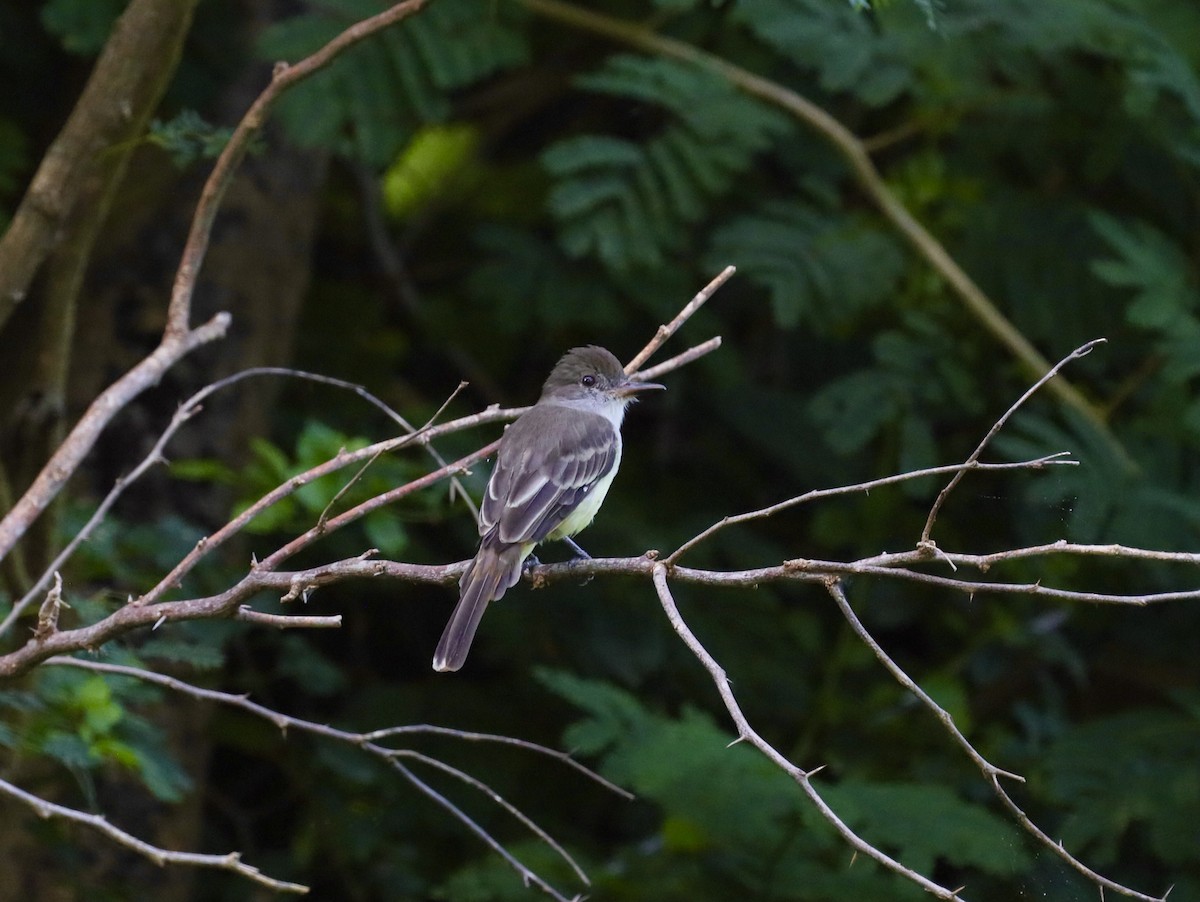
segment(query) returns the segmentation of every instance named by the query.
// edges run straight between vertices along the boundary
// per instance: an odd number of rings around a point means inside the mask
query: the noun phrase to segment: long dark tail
[[[508,545],[497,548],[489,547],[486,539],[460,580],[460,599],[441,637],[433,659],[433,668],[437,671],[458,671],[464,663],[483,614],[489,603],[502,597],[506,590],[520,579],[523,563],[529,552],[520,545]]]

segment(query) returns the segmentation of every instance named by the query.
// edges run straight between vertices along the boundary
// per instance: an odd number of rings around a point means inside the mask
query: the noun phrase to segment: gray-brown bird
[[[665,388],[655,383],[631,381],[614,355],[597,345],[569,350],[557,364],[544,385],[539,400],[504,432],[480,512],[479,530],[481,537],[479,549],[460,580],[460,598],[436,650],[432,664],[436,671],[455,671],[462,668],[485,608],[519,580],[525,563],[537,544],[548,539],[567,541],[578,555],[587,556],[570,538],[592,523],[617,472],[622,452],[620,429],[626,409],[638,392]]]

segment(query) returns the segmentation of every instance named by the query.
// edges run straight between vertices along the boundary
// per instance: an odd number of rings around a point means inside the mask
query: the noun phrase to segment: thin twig
[[[728,266],[693,297],[668,324],[660,325],[653,338],[625,367],[625,373],[634,374],[658,349],[673,334],[736,272],[735,266]]]
[[[794,780],[827,822],[831,824],[854,849],[872,858],[886,868],[904,877],[940,899],[962,901],[958,893],[936,883],[892,858],[857,835],[827,804],[812,784],[811,777],[817,769],[806,771],[793,764],[753,729],[741,709],[726,673],[689,628],[679,612],[668,584],[668,567],[660,562],[653,565],[652,578],[661,605],[672,627],[692,653],[708,671],[726,708],[736,727],[739,739],[750,743],[769,760]]]
[[[570,866],[582,883],[590,885],[591,881],[572,856],[542,828],[489,785],[462,770],[423,753],[405,749],[393,750],[390,756],[393,760],[402,758],[420,762],[449,775],[480,792],[506,811],[562,858]]]
[[[526,866],[506,849],[482,827],[451,801],[419,778],[400,761],[390,758],[388,763],[417,789],[457,819],[516,870],[526,885],[533,884],[559,902],[582,902],[582,897],[577,895],[568,899]]]
[[[825,489],[816,489],[760,509],[726,517],[710,526],[684,543],[664,559],[667,564],[674,564],[686,552],[726,527],[758,519],[764,519],[796,506],[824,498],[866,492],[881,487],[921,478],[962,472],[967,470],[996,471],[1015,469],[1040,469],[1048,466],[1077,465],[1078,461],[1064,458],[1071,452],[1064,451],[1026,461],[1003,463],[981,463],[977,461],[933,467],[875,479],[856,484]]]
[[[1004,414],[997,420],[972,453],[967,459],[966,464],[975,464],[989,443],[1021,406],[1043,386],[1050,382],[1063,367],[1072,361],[1087,355],[1098,345],[1106,341],[1102,338],[1090,341],[1079,347],[1063,358],[1046,372],[1016,400]],[[918,543],[918,547],[930,544],[932,529],[938,513],[949,494],[966,473],[965,469],[955,474],[939,494],[932,505]]]
[[[827,590],[854,632],[898,682],[932,712],[952,739],[959,745],[1010,809],[1024,828],[1042,844],[1053,851],[1074,869],[1098,885],[1144,902],[1160,902],[1156,897],[1151,897],[1117,883],[1093,871],[1052,840],[1015,806],[1000,785],[1001,777],[1025,783],[1024,777],[996,767],[980,754],[958,728],[951,715],[914,681],[886,652],[865,627],[854,612],[839,580],[831,579],[826,582]]]
[[[722,340],[720,336],[716,336],[648,369],[629,374],[635,378],[642,381],[651,381],[688,364],[716,350],[721,346]]]
[[[515,816],[562,857],[586,884],[589,880],[566,850],[517,809],[484,783],[425,754],[379,745],[374,739],[394,735],[393,730],[379,730],[368,733],[355,733],[285,714],[252,701],[244,696],[203,688],[173,677],[136,667],[64,657],[54,657],[45,663],[129,677],[152,683],[189,696],[239,709],[271,723],[284,734],[291,730],[319,736],[354,746],[394,767],[417,789],[430,797],[498,852],[519,872],[523,879],[533,882],[556,899],[564,899],[556,891],[504,849],[489,833],[442,795],[431,788],[395,759],[409,757],[438,768],[475,787]],[[608,783],[597,775],[588,773],[603,785]],[[587,773],[587,768],[573,761],[575,767]],[[522,745],[521,741],[513,739],[513,744]]]
[[[1129,889],[1107,878],[1084,865],[1067,852],[1061,841],[1056,841],[1039,828],[1015,802],[995,777],[991,781],[995,792],[1000,800],[1022,827],[1036,837],[1042,845],[1050,850],[1075,870],[1098,887],[1101,901],[1105,899],[1104,892],[1105,888],[1136,899],[1140,902],[1166,902],[1171,891],[1171,887],[1161,896],[1153,897]]]
[[[310,890],[307,886],[275,879],[264,874],[257,868],[241,861],[240,853],[233,852],[222,855],[175,851],[156,846],[112,824],[103,816],[81,811],[51,802],[30,793],[0,778],[0,792],[23,802],[43,818],[56,817],[88,827],[160,865],[182,865],[227,870],[277,892],[304,894]]]
[[[526,740],[500,734],[482,733],[426,724],[389,727],[364,734],[365,738],[371,741],[377,741],[400,735],[430,735],[451,737],[462,741],[481,742],[509,745],[553,758],[563,764],[576,770],[584,776],[627,800],[633,800],[635,796],[623,788],[613,783],[581,763],[568,753]]]
[[[500,443],[496,441],[441,468],[396,488],[371,498],[313,527],[289,542],[255,565],[255,570],[272,570],[281,563],[322,536],[345,526],[378,509],[424,489],[444,479],[467,472],[470,466],[494,454]]]
[[[272,614],[255,610],[242,604],[238,609],[235,620],[284,629],[304,628],[308,629],[315,628],[321,629],[340,628],[342,624],[342,615],[290,615]]]
[[[340,53],[373,34],[419,11],[427,0],[405,0],[376,15],[353,24],[316,51],[298,62],[277,64],[271,80],[240,120],[218,157],[202,190],[174,282],[168,313],[167,333],[186,330],[197,277],[208,247],[214,221],[220,205],[238,167],[254,138],[263,127],[269,110],[283,92],[327,65]]]
[[[232,319],[226,311],[217,314],[207,322],[193,329],[190,325],[192,300],[198,275],[207,250],[215,217],[235,172],[256,134],[261,130],[270,107],[283,91],[329,64],[341,52],[374,33],[417,12],[427,0],[405,0],[374,16],[354,24],[309,56],[292,65],[278,64],[271,81],[243,116],[221,152],[201,192],[173,284],[162,341],[155,350],[97,396],[25,492],[0,521],[0,560],[6,557],[36,519],[60,493],[114,416],[145,390],[160,383],[164,374],[189,352],[224,336]]]
[[[265,494],[210,536],[204,538],[157,584],[135,601],[140,604],[158,603],[166,593],[177,586],[202,558],[243,529],[254,517],[303,486],[353,463],[367,459],[382,451],[394,451],[412,444],[428,442],[439,436],[484,424],[514,419],[526,408],[508,409],[490,408],[484,411],[431,427],[424,431],[389,439],[360,449],[339,454],[329,461],[294,476],[281,485]],[[456,469],[456,464],[442,466],[438,473],[450,473]]]
[[[0,637],[6,632],[49,582],[62,568],[82,543],[87,540],[125,490],[154,465],[163,461],[163,451],[166,444],[182,424],[192,417],[200,408],[189,404],[177,410],[168,426],[142,461],[129,473],[117,479],[113,486],[89,518],[45,569],[29,590],[16,604],[0,624]]]

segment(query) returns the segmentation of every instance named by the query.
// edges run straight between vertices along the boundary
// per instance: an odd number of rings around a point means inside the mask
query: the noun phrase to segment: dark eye
[[[585,387],[591,387],[595,385],[597,376],[589,373],[582,376],[579,382]]]

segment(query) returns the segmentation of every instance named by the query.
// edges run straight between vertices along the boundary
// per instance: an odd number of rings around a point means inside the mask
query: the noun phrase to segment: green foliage
[[[102,48],[115,21],[126,5],[126,0],[48,0],[41,8],[42,22],[47,31],[56,36],[68,52],[79,55],[88,56],[96,54]]]
[[[871,21],[845,4],[828,3],[823,0],[754,0],[736,7],[736,21],[746,26],[755,36],[769,45],[784,57],[799,60],[816,69],[822,88],[831,93],[849,92],[869,106],[881,106],[893,101],[911,85],[913,61],[904,58],[903,49],[895,35],[873,27]]]
[[[662,857],[693,857],[719,881],[733,879],[748,892],[804,900],[811,885],[838,886],[847,876],[838,838],[806,801],[794,783],[760,753],[717,728],[709,715],[687,705],[676,717],[654,712],[632,693],[598,681],[545,671],[539,677],[548,687],[587,713],[567,730],[564,742],[581,754],[600,757],[602,772],[659,809],[658,845]],[[818,783],[820,791],[848,824],[923,873],[931,873],[939,860],[997,876],[1019,874],[1031,864],[1013,827],[998,816],[962,800],[943,786],[846,780],[834,786]],[[864,872],[849,878],[863,898],[908,898],[912,888],[860,864]],[[787,849],[784,859],[765,864],[762,849]]]
[[[834,379],[814,395],[810,403],[812,415],[829,446],[842,454],[857,453],[886,434],[895,438],[902,469],[916,469],[941,464],[930,424],[921,411],[953,402],[974,414],[982,413],[965,360],[953,353],[953,343],[928,316],[916,314],[907,317],[906,329],[880,333],[870,344],[874,365]]]
[[[310,420],[301,428],[292,455],[261,437],[252,441],[253,462],[237,472],[216,461],[189,460],[172,463],[172,472],[179,478],[230,485],[238,496],[235,513],[240,513],[292,477],[332,460],[342,451],[356,451],[371,443],[365,438],[347,435],[317,420]],[[333,515],[366,499],[401,485],[426,472],[421,462],[394,455],[379,458],[368,465],[339,470],[303,485],[256,515],[245,528],[248,533],[260,535],[302,532],[314,526],[323,513]],[[406,499],[406,503],[372,512],[361,521],[368,542],[387,556],[402,556],[408,541],[404,518],[422,519],[440,503],[427,493]]]
[[[216,159],[231,137],[233,129],[228,127],[215,127],[206,122],[199,114],[192,110],[185,110],[169,121],[153,120],[145,140],[164,149],[178,168],[186,168],[198,160]],[[261,152],[261,143],[255,143],[251,148],[251,152]]]
[[[98,772],[112,768],[135,776],[156,798],[168,802],[179,801],[192,783],[165,746],[162,730],[128,707],[147,698],[144,688],[129,681],[63,667],[48,667],[39,671],[35,690],[15,695],[7,706],[19,712],[19,718],[5,726],[6,746],[30,754],[43,755],[69,769],[86,787]]]
[[[525,61],[527,52],[524,36],[499,14],[503,7],[490,7],[479,0],[441,0],[399,26],[359,44],[280,99],[277,113],[295,140],[304,145],[330,147],[348,157],[365,160],[379,169],[394,157],[422,123],[444,121],[450,110],[448,93]],[[267,28],[258,46],[261,57],[294,62],[317,49],[351,24],[386,8],[380,0],[321,0],[311,12]]]
[[[809,207],[770,201],[760,209],[735,219],[715,230],[706,261],[717,272],[724,261],[737,260],[746,277],[768,291],[777,323],[788,328],[809,320],[829,332],[856,320],[868,309],[886,302],[896,292],[905,261],[894,238],[875,223],[860,217],[848,219]]]
[[[555,182],[547,198],[548,210],[557,222],[560,246],[572,257],[594,257],[617,273],[661,264],[668,252],[679,250],[687,241],[687,228],[705,215],[709,204],[729,194],[760,152],[792,131],[790,124],[780,112],[743,97],[725,79],[676,61],[620,55],[611,56],[601,68],[576,81],[586,91],[658,106],[670,119],[655,136],[639,142],[608,135],[583,135],[566,138],[548,147],[540,159]]]
[[[1068,848],[1085,852],[1100,865],[1109,865],[1118,860],[1123,842],[1137,842],[1155,857],[1174,866],[1196,870],[1196,817],[1200,807],[1200,773],[1195,766],[1200,757],[1200,720],[1168,710],[1147,708],[1076,725],[1059,737],[1039,764],[1039,776],[1051,800],[1066,812],[1060,836]]]
[[[178,516],[166,515],[152,523],[129,522],[120,517],[110,516],[93,531],[88,541],[79,548],[72,562],[72,571],[80,581],[95,581],[103,585],[134,587],[153,585],[173,564],[190,551],[202,534],[199,527]],[[94,506],[72,505],[65,514],[63,528],[73,535],[93,513]],[[87,599],[73,599],[72,603],[81,617],[86,610]],[[123,595],[117,599],[123,603],[126,599]]]

